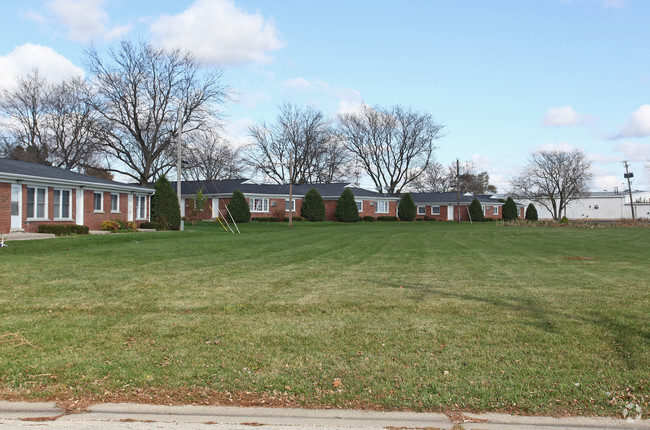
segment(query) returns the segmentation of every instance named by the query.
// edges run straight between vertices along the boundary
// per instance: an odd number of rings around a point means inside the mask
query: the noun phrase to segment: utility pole
[[[181,175],[182,157],[181,153],[182,141],[182,129],[183,125],[182,120],[182,111],[180,106],[178,110],[177,121],[177,136],[176,134],[177,145],[177,194],[179,205],[179,209],[181,213],[180,231],[184,231],[184,222],[182,219],[183,210],[181,194]]]
[[[289,185],[289,228],[292,228],[293,208],[293,196],[292,192],[293,176],[292,178],[293,172],[293,162],[292,155],[290,152],[289,169],[289,180],[290,178]]]
[[[459,223],[461,222],[460,201],[460,184],[459,171],[460,173],[459,165],[459,161],[457,158],[456,169],[457,167],[456,171],[457,175],[456,178],[457,198],[457,222]]]
[[[633,173],[628,171],[629,163],[626,161],[623,162],[626,172],[623,177],[627,179],[630,200],[632,219],[635,220],[635,215],[633,198],[631,186],[630,179],[634,177]]]

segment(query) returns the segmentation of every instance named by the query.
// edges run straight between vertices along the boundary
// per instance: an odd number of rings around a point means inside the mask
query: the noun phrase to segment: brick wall
[[[0,233],[5,234],[9,233],[11,228],[11,183],[0,183]]]

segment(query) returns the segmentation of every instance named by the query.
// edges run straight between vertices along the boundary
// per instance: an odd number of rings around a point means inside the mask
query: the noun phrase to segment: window
[[[376,209],[376,213],[388,213],[389,211],[389,202],[387,201],[377,201],[376,204],[377,205]]]
[[[426,215],[426,206],[417,206],[417,214],[420,215]]]
[[[431,206],[431,214],[434,215],[440,215],[440,206]]]
[[[111,212],[119,212],[119,194],[111,194]]]
[[[146,196],[142,195],[137,195],[135,196],[136,202],[136,219],[146,219]]]
[[[296,200],[294,199],[292,199],[291,204],[292,202],[291,208],[291,212],[295,212],[296,204]],[[285,211],[290,211],[289,204],[289,200],[285,200]]]
[[[499,215],[499,206],[494,206],[493,209],[493,215]]]
[[[55,189],[53,192],[54,201],[53,202],[53,210],[54,212],[53,217],[56,219],[70,219],[70,190],[61,190]]]
[[[355,202],[357,206],[358,211],[361,212],[363,211],[363,201],[356,200]]]
[[[268,199],[260,198],[250,198],[249,201],[249,208],[251,212],[268,212]]]
[[[93,202],[94,206],[94,211],[97,212],[102,212],[103,210],[103,193],[101,192],[94,192]]]
[[[45,210],[46,206],[45,202],[46,198],[46,188],[27,187],[27,218],[46,219],[46,214]]]

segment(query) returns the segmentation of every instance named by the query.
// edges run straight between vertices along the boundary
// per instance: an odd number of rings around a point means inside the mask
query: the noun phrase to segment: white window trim
[[[53,203],[56,199],[56,195],[58,191],[59,195],[59,209],[58,214],[53,208],[53,219],[57,221],[73,221],[72,212],[72,191],[69,189],[53,189]],[[67,191],[69,196],[68,199],[68,217],[61,217],[62,205],[62,191]]]
[[[147,195],[137,194],[135,196],[135,219],[138,220],[147,220]],[[140,217],[140,209],[143,208],[144,210],[144,216]],[[140,203],[142,200],[142,204]]]
[[[49,195],[47,187],[30,186],[28,184],[27,189],[34,189],[34,198],[33,211],[34,217],[27,217],[27,221],[38,221],[49,220],[48,215],[48,199]],[[44,195],[44,212],[43,217],[38,217],[37,204],[38,202],[37,197],[39,189],[45,190]],[[29,205],[28,197],[26,203],[29,207]],[[27,213],[29,212],[29,208],[28,208],[26,212]]]
[[[104,205],[104,193],[101,191],[93,191],[93,212],[96,213],[105,213],[104,210],[103,203]],[[95,206],[95,197],[96,193],[100,195],[100,209],[96,209]]]
[[[120,213],[120,194],[118,193],[111,193],[111,213]],[[113,196],[117,196],[117,207],[114,211],[112,203],[113,201]]]
[[[358,212],[363,212],[363,200],[355,200],[355,204],[360,203],[360,207],[358,207]]]
[[[417,206],[417,215],[426,215],[426,206]]]
[[[251,213],[269,213],[269,199],[267,198],[255,197],[250,197],[249,200],[249,209]],[[261,209],[263,210],[254,210],[256,201],[261,201]]]
[[[499,214],[499,206],[493,206],[493,215],[494,215],[498,216]]]
[[[440,215],[440,206],[433,206],[432,204],[431,209],[431,214],[434,215]],[[434,211],[434,208],[437,208],[437,212]]]
[[[381,213],[385,214],[390,212],[390,206],[388,201],[384,201],[382,200],[380,201],[376,201],[376,213]],[[384,206],[385,204],[385,210],[379,210],[380,206]]]
[[[291,212],[296,212],[296,199],[292,199],[292,207]],[[285,199],[285,211],[287,211],[287,205],[289,201],[289,199]]]

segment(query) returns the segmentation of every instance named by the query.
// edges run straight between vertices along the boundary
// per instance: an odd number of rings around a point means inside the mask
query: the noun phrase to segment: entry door
[[[19,184],[11,184],[11,229],[16,230],[21,229],[21,210],[22,196],[21,190],[22,186]]]

